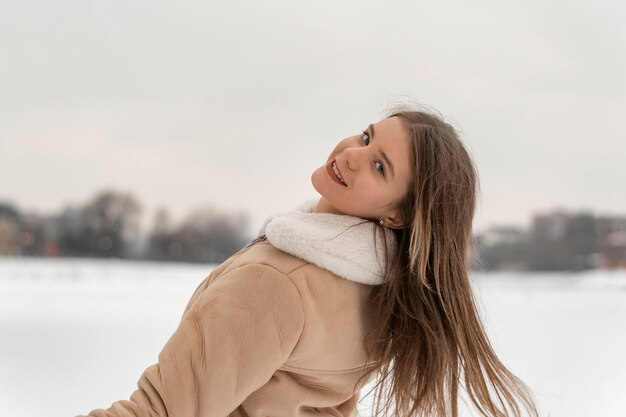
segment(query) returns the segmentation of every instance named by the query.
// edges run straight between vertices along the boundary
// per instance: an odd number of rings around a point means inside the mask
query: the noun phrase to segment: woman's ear
[[[402,229],[404,226],[403,216],[401,215],[399,210],[394,210],[391,214],[391,215],[384,217],[383,221],[385,226],[389,228],[396,229]]]

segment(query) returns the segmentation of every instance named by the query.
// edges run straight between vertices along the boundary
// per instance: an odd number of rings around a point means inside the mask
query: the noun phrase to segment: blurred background
[[[626,3],[614,1],[400,1],[288,2],[38,1],[0,1],[0,416],[73,416],[129,397],[142,370],[153,362],[177,324],[190,294],[214,266],[254,238],[264,219],[316,196],[309,178],[340,140],[383,118],[392,105],[410,103],[433,109],[457,128],[480,172],[481,194],[475,222],[476,263],[472,273],[487,328],[503,361],[533,388],[543,416],[624,416],[626,403],[617,390],[626,384],[626,196],[624,189],[626,150]],[[362,414],[370,410],[365,397]]]

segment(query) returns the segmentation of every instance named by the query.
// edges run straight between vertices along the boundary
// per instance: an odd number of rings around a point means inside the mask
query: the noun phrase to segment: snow
[[[107,407],[114,401],[128,398],[143,370],[156,361],[159,351],[177,325],[189,297],[214,266],[120,261],[63,259],[0,258],[0,417],[72,416]],[[498,273],[473,275],[481,311],[493,344],[503,362],[529,385],[537,397],[542,417],[626,416],[626,399],[621,392],[626,380],[626,272],[591,271],[577,274],[558,273],[553,274]],[[364,399],[364,416],[368,408],[369,397]]]

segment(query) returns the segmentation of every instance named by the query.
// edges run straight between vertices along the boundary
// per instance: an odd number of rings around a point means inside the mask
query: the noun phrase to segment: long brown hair
[[[398,250],[388,255],[384,284],[374,287],[370,298],[374,311],[374,327],[365,340],[365,348],[379,358],[374,398],[374,416],[391,414],[395,417],[440,416],[458,416],[459,396],[462,388],[480,415],[492,417],[521,416],[524,409],[531,415],[538,416],[532,395],[526,385],[502,364],[493,350],[480,319],[469,279],[468,271],[473,258],[472,224],[478,191],[478,173],[471,158],[453,127],[431,112],[397,107],[388,117],[398,117],[403,122],[411,142],[411,165],[414,169],[413,182],[400,206],[405,228],[394,230],[398,244]]]

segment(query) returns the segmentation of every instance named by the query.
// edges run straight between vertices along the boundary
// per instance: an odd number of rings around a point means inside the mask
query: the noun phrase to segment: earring
[[[384,222],[381,218],[378,223],[379,223],[380,226],[384,226]]]

